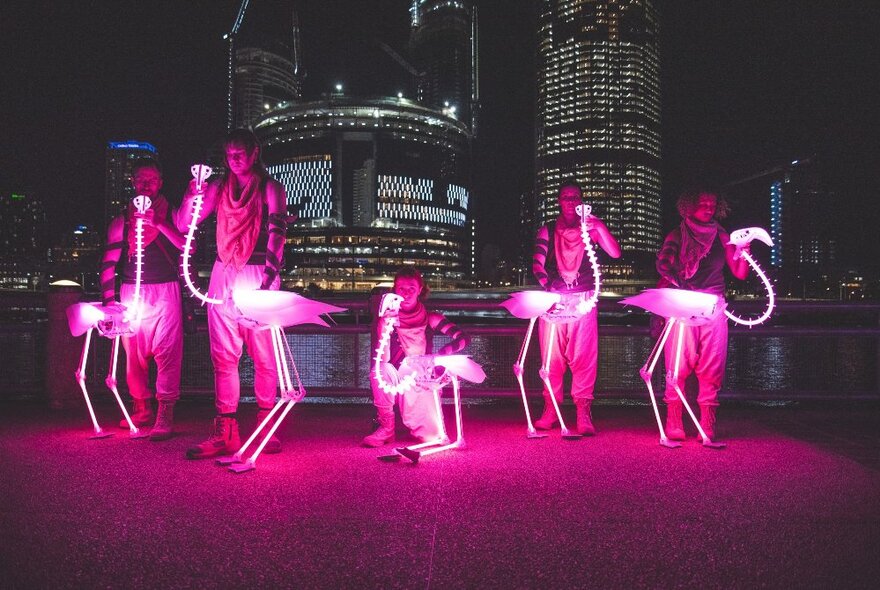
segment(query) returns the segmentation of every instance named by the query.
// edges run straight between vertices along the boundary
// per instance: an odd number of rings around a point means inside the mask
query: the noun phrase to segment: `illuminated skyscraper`
[[[799,295],[824,291],[829,279],[833,275],[837,256],[837,240],[830,229],[828,203],[835,203],[835,194],[826,186],[822,167],[817,157],[793,160],[730,183],[726,188],[727,195],[735,204],[731,226],[738,227],[755,225],[768,229],[774,244],[769,250],[769,264],[775,271],[775,279],[783,294]]]
[[[140,158],[147,157],[157,158],[158,154],[156,148],[147,142],[130,141],[109,142],[106,149],[105,180],[105,209],[104,220],[105,228],[113,218],[120,214],[134,195],[134,190],[131,183],[131,166],[134,161]]]
[[[413,0],[410,8],[412,28],[410,46],[414,66],[419,72],[418,89],[420,102],[429,107],[437,109],[466,123],[471,131],[475,131],[478,99],[476,9],[469,0]]]
[[[538,217],[546,223],[558,214],[557,195],[561,180],[573,177],[583,186],[585,198],[617,238],[625,254],[657,252],[661,240],[660,124],[659,23],[653,0],[541,0],[538,24],[536,134],[536,188]]]

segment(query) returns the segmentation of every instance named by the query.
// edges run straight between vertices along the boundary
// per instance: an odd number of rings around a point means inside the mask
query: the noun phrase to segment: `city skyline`
[[[877,8],[864,3],[803,2],[794,11],[787,2],[669,2],[660,7],[661,31],[663,228],[674,222],[671,202],[680,187],[703,180],[720,184],[787,159],[820,154],[839,200],[826,205],[846,243],[841,243],[841,258],[876,266],[877,241],[863,239],[875,234],[880,211],[871,168],[880,155],[871,100],[876,91],[877,42],[873,30],[880,20]],[[187,179],[188,163],[201,159],[225,129],[225,45],[221,35],[230,28],[239,2],[194,2],[155,7],[124,1],[105,7],[82,8],[72,1],[43,6],[14,1],[0,24],[3,53],[2,124],[8,130],[0,186],[3,190],[28,191],[43,199],[54,230],[61,231],[60,222],[100,217],[105,142],[131,139],[153,143],[162,155],[169,198],[176,201]],[[518,196],[533,185],[535,23],[530,2],[511,2],[509,11],[490,10],[479,1],[480,13],[480,72],[481,104],[474,198],[479,243],[495,242],[506,248],[516,229]],[[314,95],[339,80],[354,95],[391,94],[406,82],[407,72],[374,42],[378,38],[396,50],[405,49],[409,28],[408,1],[296,2],[303,42],[304,96]],[[254,0],[242,29],[258,25],[269,8]]]

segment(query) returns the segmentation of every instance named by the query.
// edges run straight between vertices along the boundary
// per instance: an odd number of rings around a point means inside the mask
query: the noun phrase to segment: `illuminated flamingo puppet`
[[[593,282],[591,291],[575,290],[568,292],[526,291],[513,293],[509,299],[501,303],[512,315],[522,319],[530,319],[524,341],[517,359],[513,366],[513,371],[519,385],[526,417],[528,438],[543,438],[548,435],[536,432],[527,401],[523,379],[523,367],[536,321],[539,317],[550,324],[550,334],[547,340],[548,345],[539,374],[548,392],[558,420],[561,426],[562,438],[572,440],[581,438],[583,436],[568,429],[565,424],[550,379],[549,368],[553,352],[552,345],[555,339],[556,325],[575,322],[594,309],[598,301],[601,282],[601,275],[596,253],[589,235],[589,220],[591,213],[591,205],[583,204],[577,206],[576,211],[580,217],[581,235],[587,256],[592,268]]]
[[[775,297],[772,285],[766,275],[745,248],[756,239],[772,247],[773,241],[763,228],[745,228],[731,233],[728,244],[736,246],[735,259],[744,258],[761,279],[766,291],[768,302],[764,312],[758,318],[742,318],[727,311],[723,298],[714,294],[671,288],[649,289],[635,296],[621,300],[621,304],[637,306],[667,319],[664,329],[640,372],[642,378],[647,386],[660,433],[660,445],[670,448],[681,447],[680,443],[668,439],[661,420],[651,381],[651,377],[668,338],[674,327],[678,327],[675,343],[675,360],[671,374],[667,374],[667,381],[671,380],[674,390],[696,426],[704,446],[717,449],[724,448],[725,444],[710,440],[687,401],[679,384],[679,375],[685,326],[698,326],[706,324],[722,312],[735,323],[751,327],[764,322],[770,317],[775,306]]]
[[[105,438],[113,435],[100,428],[92,406],[86,385],[86,366],[93,329],[97,329],[100,335],[113,340],[110,364],[105,382],[114,395],[129,427],[131,438],[142,438],[149,436],[148,432],[138,429],[133,422],[118,393],[116,374],[121,336],[134,333],[143,314],[144,305],[141,299],[141,287],[143,271],[144,238],[143,219],[136,217],[135,232],[135,288],[129,307],[118,303],[105,306],[98,303],[82,302],[68,307],[66,311],[70,330],[73,336],[77,337],[86,334],[80,361],[75,376],[84,396],[93,425],[94,431],[92,438]],[[132,201],[138,213],[142,215],[151,207],[151,198],[139,194]]]
[[[398,315],[403,297],[392,293],[383,295],[378,316],[386,318],[373,362],[373,374],[378,386],[393,396],[404,395],[414,389],[429,390],[433,396],[438,435],[435,439],[404,447],[395,448],[395,453],[378,457],[384,461],[397,461],[402,456],[417,464],[422,457],[450,449],[463,448],[465,444],[463,433],[459,378],[476,383],[482,383],[486,376],[482,368],[466,355],[422,355],[405,357],[398,370],[385,361],[390,345],[391,336],[398,323]],[[441,408],[440,395],[442,388],[452,383],[456,423],[456,439],[451,442],[447,434]]]
[[[273,348],[281,395],[273,408],[234,455],[218,458],[216,464],[226,466],[233,472],[240,473],[254,469],[257,458],[295,404],[303,399],[306,393],[283,331],[284,327],[307,323],[329,326],[320,316],[326,314],[346,311],[342,308],[309,299],[292,292],[271,290],[246,290],[236,289],[232,295],[232,302],[241,314],[240,322],[271,331]],[[264,436],[252,454],[245,458],[248,449],[262,432]],[[291,369],[296,380],[296,388],[291,379]]]

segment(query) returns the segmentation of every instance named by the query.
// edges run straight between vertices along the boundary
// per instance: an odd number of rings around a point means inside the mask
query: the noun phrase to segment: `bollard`
[[[46,389],[48,396],[49,407],[54,410],[82,406],[82,393],[77,383],[75,375],[80,359],[84,336],[75,339],[70,333],[66,313],[66,308],[82,300],[83,289],[74,283],[69,285],[50,285],[47,300],[48,324],[46,359]]]

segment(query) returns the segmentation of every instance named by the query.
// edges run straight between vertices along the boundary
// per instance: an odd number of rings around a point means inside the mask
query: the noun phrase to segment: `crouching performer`
[[[395,397],[399,400],[401,418],[413,436],[423,442],[445,438],[442,415],[438,415],[439,408],[436,403],[433,391],[425,386],[412,380],[410,387],[400,387],[397,378],[397,370],[406,358],[430,354],[432,332],[438,331],[452,339],[438,351],[438,355],[451,355],[463,350],[469,343],[469,339],[460,329],[441,314],[427,311],[423,303],[429,292],[420,272],[414,268],[403,268],[395,276],[393,292],[401,298],[397,300],[399,307],[396,317],[397,324],[390,336],[389,346],[385,347],[384,360],[379,367],[388,383],[396,383],[396,387],[382,387],[373,370],[370,374],[370,381],[379,422],[377,430],[363,439],[362,444],[368,447],[378,447],[395,441]],[[380,316],[376,324],[376,337],[380,342],[386,330],[386,322],[392,321],[389,314],[382,314],[380,309]]]
[[[155,442],[172,437],[174,404],[179,399],[183,343],[181,293],[178,277],[178,257],[185,239],[173,223],[171,206],[160,192],[162,185],[162,172],[158,162],[150,157],[134,161],[132,168],[132,183],[136,197],[128,206],[124,214],[113,219],[108,230],[108,237],[100,273],[103,306],[108,307],[115,305],[115,270],[122,259],[120,298],[133,322],[131,331],[121,337],[126,356],[126,379],[133,402],[132,423],[137,427],[148,426],[153,420],[152,397],[158,400],[158,412],[149,436]],[[155,393],[148,386],[149,359],[154,359],[157,367]],[[123,419],[119,424],[121,428],[130,428],[129,420]]]
[[[555,324],[541,317],[539,331],[542,356],[546,363],[547,375],[543,392],[544,408],[541,417],[534,422],[535,427],[542,430],[552,429],[558,422],[553,396],[558,404],[563,397],[563,376],[568,366],[572,372],[572,387],[571,394],[577,410],[576,434],[581,435],[592,435],[596,433],[591,418],[591,407],[597,373],[598,343],[597,310],[595,306],[582,317],[572,322]],[[581,186],[573,180],[565,180],[559,190],[558,202],[560,213],[556,220],[540,228],[536,236],[533,258],[533,273],[539,284],[546,290],[558,293],[570,293],[585,292],[594,287],[591,262],[585,254],[585,240],[582,234],[582,220],[577,207],[583,207]],[[601,220],[591,214],[585,223],[590,241],[598,244],[610,257],[619,258],[621,253],[618,243]],[[546,380],[553,391],[548,391]]]
[[[271,331],[240,322],[241,316],[232,299],[233,290],[279,289],[287,221],[285,191],[282,185],[270,177],[260,158],[260,145],[252,132],[240,129],[229,132],[224,143],[227,171],[220,179],[209,182],[202,197],[203,207],[199,210],[199,223],[214,212],[217,220],[216,239],[218,257],[213,266],[207,296],[222,303],[209,305],[207,310],[211,357],[214,368],[216,417],[211,437],[186,451],[189,459],[200,459],[235,453],[241,446],[237,417],[240,396],[239,359],[245,345],[254,363],[254,388],[258,406],[257,422],[261,423],[275,405],[278,380]],[[176,226],[181,229],[189,226],[193,212],[192,202],[197,196],[197,182],[193,181],[181,207]],[[274,434],[264,448],[263,453],[276,453],[281,451],[280,440]]]

